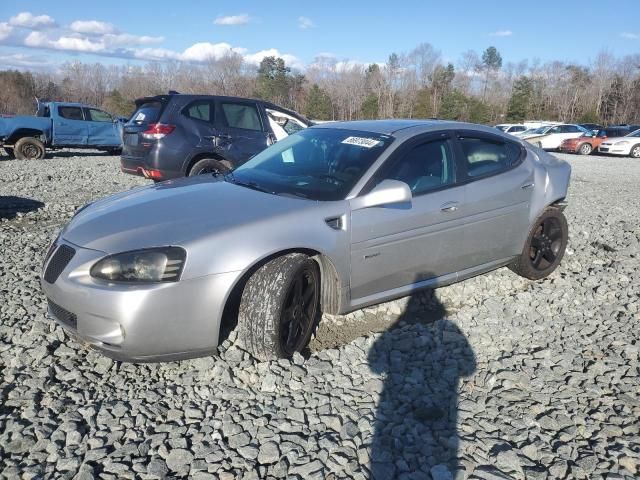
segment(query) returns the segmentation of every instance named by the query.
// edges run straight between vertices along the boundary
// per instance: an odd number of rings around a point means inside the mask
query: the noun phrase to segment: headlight
[[[630,144],[629,143],[629,141],[622,141],[618,142],[615,142],[614,145],[618,146],[622,146]]]
[[[162,247],[126,252],[108,256],[99,261],[91,268],[90,273],[93,277],[109,281],[120,282],[175,282],[179,280],[184,264],[186,256],[185,250],[179,247]]]

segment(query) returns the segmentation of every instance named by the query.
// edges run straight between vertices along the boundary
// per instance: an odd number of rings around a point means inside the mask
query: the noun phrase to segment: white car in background
[[[506,133],[514,135],[515,134],[527,130],[526,126],[522,124],[497,124],[499,125],[495,125],[495,128],[500,130]]]
[[[640,129],[621,137],[608,138],[600,144],[598,151],[602,153],[624,156],[630,156],[634,158],[640,158]]]
[[[537,131],[532,134],[521,138],[534,145],[546,150],[554,150],[558,149],[564,140],[579,137],[588,131],[579,125],[571,124],[562,124],[560,125],[546,127],[542,127]]]

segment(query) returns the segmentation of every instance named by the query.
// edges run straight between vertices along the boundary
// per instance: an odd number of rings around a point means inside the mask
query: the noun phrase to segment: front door
[[[59,105],[57,108],[57,114],[54,119],[53,126],[53,144],[60,146],[86,145],[88,140],[88,122],[85,121],[81,106],[67,106]]]
[[[218,102],[218,110],[216,114],[216,127],[215,140],[218,152],[236,166],[240,165],[256,154],[268,147],[268,131],[261,119],[256,102],[242,102],[231,100]]]
[[[413,194],[412,203],[369,208],[353,211],[351,215],[351,298],[354,303],[364,303],[369,296],[407,286],[423,280],[456,272],[458,267],[457,254],[465,212],[464,203],[464,185],[457,185],[452,143],[448,136],[424,137],[401,149],[381,167],[370,184],[371,188],[385,179],[399,180],[408,184]]]

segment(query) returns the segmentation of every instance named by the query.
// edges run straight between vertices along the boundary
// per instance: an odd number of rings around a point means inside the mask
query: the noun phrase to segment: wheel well
[[[231,163],[226,159],[220,155],[212,152],[204,152],[196,155],[190,160],[185,171],[185,175],[188,176],[191,170],[195,164],[199,161],[203,159],[214,159],[222,162],[231,166]]]
[[[7,138],[6,143],[15,144],[20,138],[27,137],[36,137],[36,138],[44,136],[44,134],[42,131],[34,129],[26,129],[22,128],[24,129],[19,129],[14,132]]]
[[[249,278],[261,267],[275,258],[292,253],[302,253],[314,259],[319,264],[321,281],[321,295],[320,299],[322,312],[330,314],[338,314],[340,307],[340,297],[341,287],[340,280],[335,267],[328,257],[313,249],[299,248],[295,248],[277,252],[262,259],[249,268],[236,283],[228,297],[224,307],[220,327],[219,344],[227,338],[229,333],[236,327],[242,293]]]

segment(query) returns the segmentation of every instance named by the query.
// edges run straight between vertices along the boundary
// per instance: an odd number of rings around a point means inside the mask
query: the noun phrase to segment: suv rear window
[[[131,123],[139,124],[143,124],[154,123],[158,120],[163,106],[163,102],[159,101],[149,101],[141,104],[132,116],[130,120]]]

